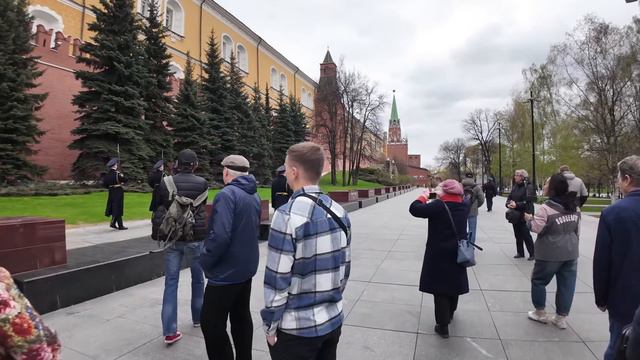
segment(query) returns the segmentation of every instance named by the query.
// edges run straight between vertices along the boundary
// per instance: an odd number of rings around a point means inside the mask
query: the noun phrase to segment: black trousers
[[[113,227],[117,225],[120,228],[124,227],[123,223],[122,216],[112,216],[111,223],[110,225]]]
[[[278,330],[277,335],[277,343],[273,346],[269,346],[269,350],[272,360],[336,360],[337,347],[341,333],[341,327],[338,328],[323,336],[317,337],[302,337],[289,334]]]
[[[490,211],[492,210],[493,204],[493,197],[486,197],[486,202],[487,210]]]
[[[440,325],[445,326],[449,324],[453,315],[457,308],[459,296],[439,295],[434,295],[434,304],[435,316],[436,324]]]
[[[212,360],[234,360],[234,353],[226,330],[228,318],[230,322],[231,332],[235,348],[236,360],[250,360],[252,355],[253,325],[250,310],[251,278],[244,283],[218,286],[206,285],[201,316],[201,327],[205,340],[208,358]]]
[[[516,240],[517,254],[524,257],[524,250],[523,243],[525,244],[530,257],[534,257],[534,243],[530,232],[525,222],[521,220],[520,222],[512,224]]]

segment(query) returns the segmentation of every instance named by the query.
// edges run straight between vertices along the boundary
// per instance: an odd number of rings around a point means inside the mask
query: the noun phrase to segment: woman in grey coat
[[[529,228],[538,235],[535,244],[535,263],[531,278],[531,296],[535,310],[528,313],[529,319],[544,323],[551,322],[561,329],[567,329],[566,319],[570,310],[575,291],[577,272],[577,260],[579,256],[579,228],[581,215],[577,208],[575,200],[577,193],[568,191],[568,182],[562,174],[558,173],[550,177],[545,183],[544,192],[549,198],[539,209],[534,216],[525,213],[525,219]],[[557,284],[556,304],[556,316],[548,317],[545,311],[546,295],[546,287],[555,275]]]

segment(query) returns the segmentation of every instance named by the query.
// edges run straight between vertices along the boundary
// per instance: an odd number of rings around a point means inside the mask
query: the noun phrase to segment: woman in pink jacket
[[[568,182],[562,174],[555,174],[546,181],[544,188],[544,194],[550,198],[539,208],[535,215],[525,214],[525,219],[530,230],[538,234],[535,244],[535,263],[531,278],[531,296],[535,310],[528,313],[528,319],[544,323],[551,322],[561,329],[567,329],[566,319],[570,310],[575,291],[577,272],[577,260],[579,256],[579,228],[581,215],[576,206],[576,193],[568,191]],[[556,309],[556,316],[548,317],[545,311],[546,297],[546,287],[555,275],[558,288],[555,301]]]

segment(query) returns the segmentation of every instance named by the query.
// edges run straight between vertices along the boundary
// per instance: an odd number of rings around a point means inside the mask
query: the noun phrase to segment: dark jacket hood
[[[234,178],[227,186],[234,186],[239,188],[251,195],[257,193],[257,184],[254,175],[245,175]]]

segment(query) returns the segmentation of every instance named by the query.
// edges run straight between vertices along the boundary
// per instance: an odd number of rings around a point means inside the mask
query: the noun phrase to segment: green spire
[[[399,126],[400,120],[398,114],[395,95],[395,90],[393,90],[393,96],[392,107],[391,111],[390,124],[398,124]]]

